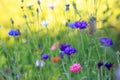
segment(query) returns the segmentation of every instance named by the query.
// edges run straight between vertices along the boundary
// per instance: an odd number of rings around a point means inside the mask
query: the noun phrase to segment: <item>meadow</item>
[[[93,0],[36,0],[21,0],[17,1],[11,0],[10,2],[7,0],[2,0],[0,4],[0,10],[1,8],[0,17],[1,17],[0,22],[0,80],[120,80],[120,31],[120,7],[119,0],[97,0],[99,1]],[[10,3],[11,7],[5,5]],[[6,11],[9,13],[7,15]]]

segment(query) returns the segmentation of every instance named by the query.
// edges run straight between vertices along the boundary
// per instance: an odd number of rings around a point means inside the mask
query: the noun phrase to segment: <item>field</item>
[[[1,0],[0,7],[1,12],[0,13],[0,18],[1,16],[0,23],[0,80],[120,80],[120,4],[120,0],[61,0],[17,0],[19,1],[14,0],[8,1],[10,0]]]

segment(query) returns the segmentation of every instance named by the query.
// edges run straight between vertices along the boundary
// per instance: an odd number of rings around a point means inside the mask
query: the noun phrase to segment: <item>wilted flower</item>
[[[60,61],[60,57],[58,56],[59,57],[54,57],[52,58],[52,62],[54,62],[55,63]]]
[[[70,45],[68,44],[61,44],[60,46],[60,50],[63,51],[68,47],[70,47]]]
[[[98,63],[98,69],[99,69],[105,64],[101,61],[99,62]]]
[[[65,4],[65,11],[68,11],[69,9],[70,4],[69,6],[69,4]]]
[[[76,21],[75,23],[75,27],[81,29],[85,29],[87,26],[87,22],[83,21],[79,22],[81,21]]]
[[[112,68],[113,64],[111,63],[106,63],[104,66],[109,70]]]
[[[70,67],[70,71],[74,73],[74,72],[78,72],[81,71],[82,68],[80,64],[76,63],[71,66]]]
[[[47,27],[49,24],[49,22],[44,20],[43,20],[41,24],[43,26]]]
[[[37,67],[43,67],[45,64],[45,62],[41,60],[36,60],[35,65]]]
[[[19,36],[20,35],[20,31],[16,29],[17,30],[11,30],[7,33],[11,36]]]
[[[68,55],[70,55],[76,53],[76,49],[71,47],[67,47],[66,49],[65,47],[64,53]]]
[[[57,42],[53,44],[51,48],[52,52],[53,51],[59,46],[59,42]]]
[[[47,54],[42,54],[41,58],[42,56],[42,59],[48,59],[50,56]]]
[[[100,44],[105,47],[109,47],[109,46],[113,45],[113,43],[111,39],[109,38],[101,38],[100,40]]]
[[[120,63],[117,68],[117,70],[116,68],[114,75],[115,73],[115,80],[120,80]]]

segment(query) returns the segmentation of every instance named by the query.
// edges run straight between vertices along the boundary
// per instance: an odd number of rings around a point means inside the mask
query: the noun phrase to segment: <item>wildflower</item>
[[[45,64],[45,62],[41,60],[36,60],[35,65],[37,67],[43,67]]]
[[[106,63],[104,66],[109,70],[110,70],[113,65],[112,63]]]
[[[113,43],[111,39],[109,38],[101,38],[100,40],[100,44],[105,47],[109,47],[109,46],[113,45]]]
[[[69,6],[69,4],[65,4],[65,11],[68,11],[69,9],[70,4]]]
[[[16,74],[15,77],[17,79],[23,76],[21,75],[23,74]]]
[[[55,63],[60,61],[60,57],[58,56],[59,57],[54,57],[52,58],[52,62],[54,62]]]
[[[90,26],[88,32],[88,34],[93,34],[95,32],[96,28],[96,17],[92,17],[94,16],[90,17],[89,22],[88,22]]]
[[[98,63],[98,69],[99,69],[105,64],[101,61],[99,62]]]
[[[58,80],[62,80],[61,76],[60,78],[59,76]]]
[[[74,23],[69,23],[68,26],[70,28],[75,28],[75,23],[73,22]]]
[[[76,21],[75,23],[75,27],[81,29],[85,29],[87,26],[87,22],[83,21],[79,22],[81,21]]]
[[[66,49],[65,47],[64,53],[68,55],[70,55],[76,53],[76,49],[71,47],[67,47]]]
[[[50,56],[47,54],[42,54],[41,58],[42,56],[42,59],[48,59]]]
[[[70,71],[74,73],[74,72],[78,72],[81,71],[82,68],[80,64],[76,63],[71,66],[70,67]]]
[[[49,24],[49,22],[44,20],[43,20],[41,24],[43,26],[47,27]]]
[[[20,35],[20,31],[18,30],[11,30],[7,33],[11,36],[19,36]]]
[[[120,80],[120,63],[115,71],[114,76],[115,74],[115,80]]]
[[[53,51],[59,46],[59,42],[57,42],[53,44],[51,48],[52,52]]]
[[[38,44],[38,48],[40,48],[42,45],[43,44]]]
[[[54,6],[53,5],[49,5],[49,8],[53,10],[54,8]]]
[[[60,46],[60,50],[62,51],[66,50],[64,49],[71,46],[68,44],[61,44]]]

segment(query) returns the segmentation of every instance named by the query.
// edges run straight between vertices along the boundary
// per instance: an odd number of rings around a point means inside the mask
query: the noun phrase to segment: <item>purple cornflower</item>
[[[71,47],[70,45],[69,47],[65,48],[64,53],[68,55],[70,55],[76,53],[76,49]]]
[[[113,43],[111,39],[109,38],[101,38],[100,40],[100,44],[105,47],[109,47],[109,46],[113,45]]]
[[[111,63],[106,63],[104,66],[109,70],[112,68],[113,64]]]
[[[42,59],[48,59],[50,56],[47,54],[42,54],[41,58],[42,56]]]
[[[76,21],[75,24],[75,25],[76,28],[80,28],[81,26],[81,22],[80,21]]]
[[[70,28],[75,28],[75,23],[73,22],[74,23],[69,23],[68,26]]]
[[[83,21],[79,22],[81,21],[76,21],[75,23],[75,27],[81,29],[85,29],[87,26],[87,22]]]
[[[70,47],[70,45],[68,44],[61,44],[60,46],[60,50],[63,51],[68,47]]]
[[[11,36],[19,36],[20,35],[20,31],[18,30],[11,30],[7,33]]]
[[[98,63],[98,69],[99,69],[105,64],[101,61],[99,62]]]

